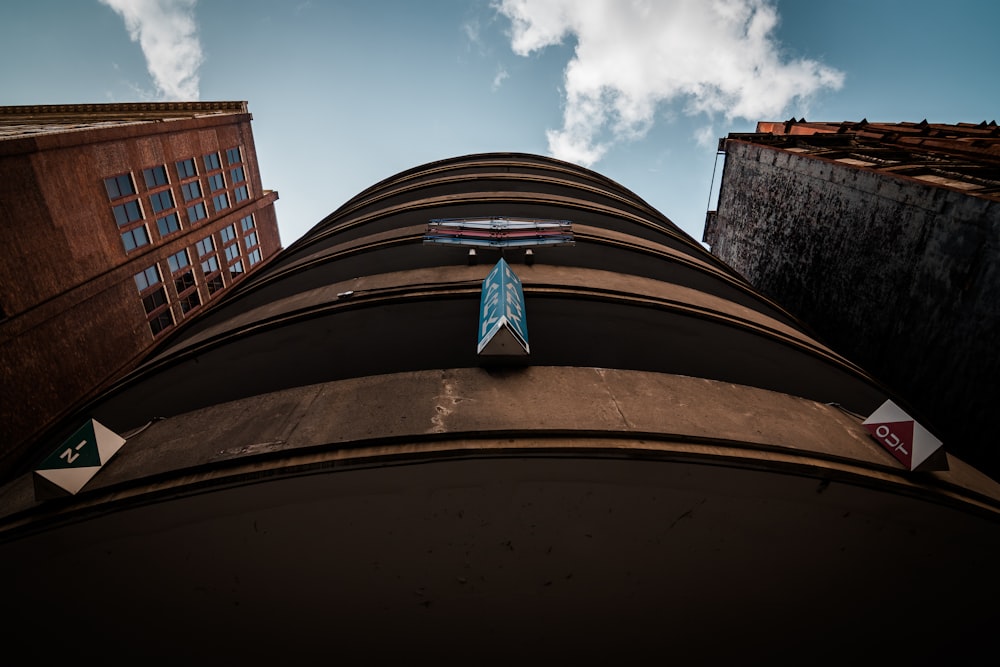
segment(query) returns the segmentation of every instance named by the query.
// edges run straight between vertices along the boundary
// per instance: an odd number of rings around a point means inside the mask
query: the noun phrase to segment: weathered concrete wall
[[[708,238],[713,253],[731,265],[760,290],[803,319],[824,342],[873,373],[913,406],[919,419],[945,440],[946,448],[994,475],[1000,474],[1000,448],[988,419],[998,395],[1000,360],[996,347],[1000,317],[1000,207],[996,203],[909,179],[738,141],[727,143],[727,155],[715,224]]]

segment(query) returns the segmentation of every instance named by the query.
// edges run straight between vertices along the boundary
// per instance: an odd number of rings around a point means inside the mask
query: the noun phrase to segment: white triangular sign
[[[51,482],[74,496],[101,469],[97,467],[68,468],[62,469],[36,470],[35,473]]]
[[[95,438],[97,442],[98,449],[102,466],[107,463],[114,454],[116,454],[126,441],[116,433],[94,420],[93,423]]]
[[[125,442],[123,438],[93,419],[84,424],[46,458],[35,470],[35,474],[48,481],[67,493],[76,495],[119,450]],[[52,490],[36,485],[36,497],[52,496]]]
[[[917,422],[891,400],[887,400],[862,423],[873,437],[896,458],[911,470],[917,469],[942,446],[942,442]]]

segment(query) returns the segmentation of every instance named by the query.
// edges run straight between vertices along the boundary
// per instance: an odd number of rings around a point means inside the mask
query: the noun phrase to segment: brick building
[[[281,249],[274,208],[277,192],[266,190],[261,181],[246,102],[194,102],[0,107],[0,235],[6,248],[0,271],[0,477],[24,464],[29,448],[73,408],[129,369],[191,316],[202,311]]]
[[[762,292],[801,318],[819,338],[893,388],[915,416],[945,442],[946,447],[995,477],[1000,477],[1000,449],[993,422],[1000,390],[1000,357],[995,350],[1000,327],[1000,128],[996,123],[964,124],[843,122],[825,123],[790,120],[785,122],[760,122],[754,134],[733,134],[719,142],[725,161],[717,210],[709,214],[704,237],[712,251]]]

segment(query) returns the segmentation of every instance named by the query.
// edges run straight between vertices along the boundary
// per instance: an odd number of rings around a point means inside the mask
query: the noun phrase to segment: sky
[[[757,121],[785,119],[959,122],[1000,121],[1000,88],[995,66],[1000,59],[1000,2],[985,0],[639,0],[13,0],[0,12],[0,105],[15,105],[194,100],[247,100],[264,188],[278,191],[277,216],[285,247],[360,191],[399,172],[435,160],[481,152],[508,151],[548,155],[588,167],[627,187],[700,242],[707,210],[714,207],[723,158],[717,155],[718,140],[730,132],[752,132]]]

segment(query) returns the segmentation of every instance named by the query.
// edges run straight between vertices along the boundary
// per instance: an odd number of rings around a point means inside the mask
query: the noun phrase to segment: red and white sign
[[[942,446],[942,442],[934,436],[889,399],[865,420],[863,424],[872,436],[897,459],[910,470],[914,470]]]

